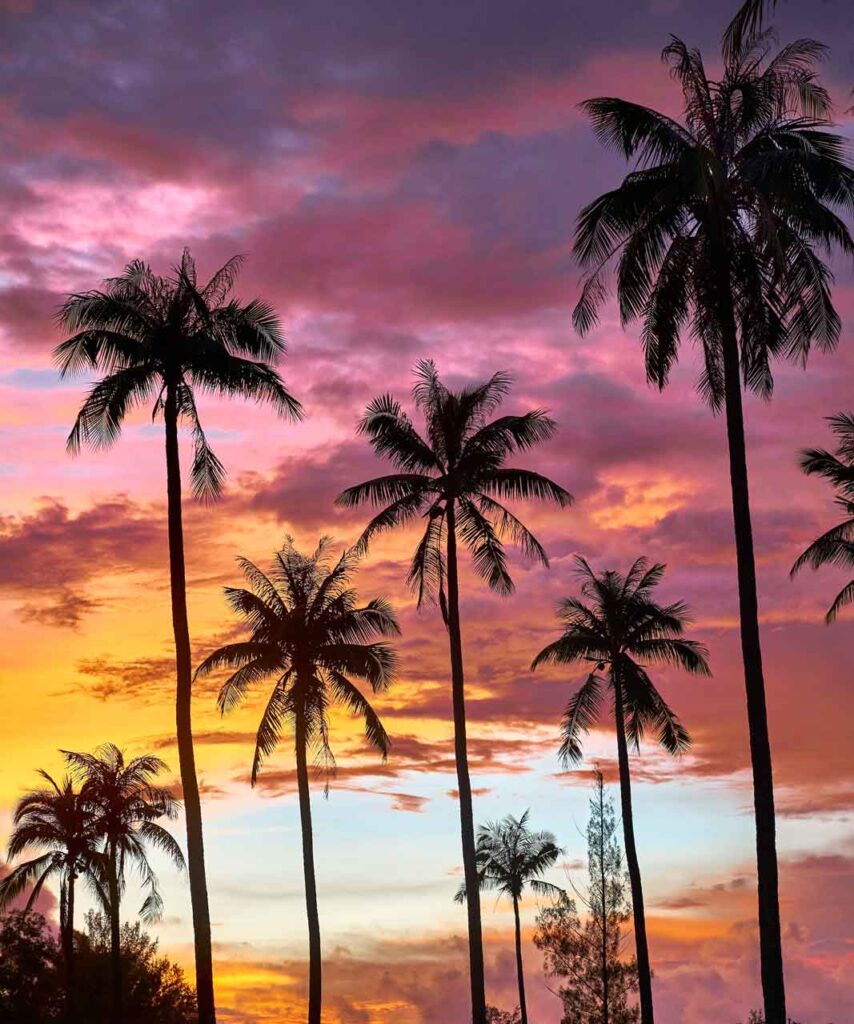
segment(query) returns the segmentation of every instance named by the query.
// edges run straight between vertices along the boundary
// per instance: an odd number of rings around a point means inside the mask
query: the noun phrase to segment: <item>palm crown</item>
[[[752,36],[727,59],[720,81],[710,81],[700,54],[675,37],[663,53],[682,89],[685,111],[681,122],[646,107],[617,98],[596,98],[583,103],[600,140],[637,164],[618,188],[600,196],[579,213],[575,252],[588,273],[573,319],[582,333],[595,325],[611,267],[616,264],[617,295],[623,324],[640,317],[648,380],[663,388],[677,357],[680,337],[686,329],[699,340],[705,358],[699,391],[716,408],[723,400],[723,322],[733,320],[740,339],[741,371],[746,387],[767,396],[772,388],[771,361],[775,355],[805,360],[813,343],[830,350],[837,342],[841,323],[830,298],[831,273],[819,255],[837,244],[845,253],[854,253],[854,242],[836,210],[854,210],[854,172],[845,160],[845,139],[828,131],[830,101],[814,70],[825,48],[812,40],[797,40],[767,60],[767,36]]]
[[[425,420],[426,436],[422,437],[398,402],[387,394],[372,400],[358,430],[367,435],[377,454],[389,459],[400,472],[373,479],[344,491],[336,501],[349,508],[367,502],[385,506],[364,529],[358,546],[364,551],[375,534],[402,525],[421,515],[427,525],[410,567],[409,582],[416,588],[420,604],[426,595],[437,592],[444,603],[445,560],[442,544],[450,513],[472,555],[475,570],[494,589],[507,595],[513,589],[502,542],[505,537],[520,545],[524,553],[548,565],[544,549],[537,539],[501,502],[507,499],[545,498],[565,507],[573,500],[567,491],[535,471],[505,467],[506,458],[552,437],[556,424],[541,410],[489,420],[511,388],[511,377],[499,372],[484,383],[455,392],[443,385],[431,360],[418,363],[413,398]]]
[[[801,455],[801,467],[805,473],[825,477],[837,490],[836,503],[842,510],[846,518],[815,540],[797,560],[792,568],[792,575],[808,564],[816,569],[824,565],[833,565],[850,568],[854,567],[854,414],[839,414],[828,419],[838,442],[835,454],[823,449],[807,449]],[[840,590],[827,612],[826,620],[831,623],[842,608],[854,600],[854,578]]]
[[[171,277],[156,276],[142,260],[129,263],[121,276],[106,280],[104,289],[70,295],[57,315],[61,325],[74,333],[54,350],[62,375],[94,368],[106,374],[90,390],[67,440],[72,453],[85,444],[100,448],[111,445],[119,435],[124,418],[133,407],[153,400],[153,416],[163,412],[168,392],[173,394],[177,415],[192,428],[194,444],[192,483],[197,498],[215,498],[221,488],[226,471],[205,438],[195,401],[195,392],[241,397],[269,403],[280,413],[298,419],[302,407],[290,394],[278,373],[269,365],[284,353],[285,347],[278,319],[272,307],[257,298],[245,304],[229,296],[243,259],[234,256],[203,286],[197,282],[195,263],[186,249]]]
[[[37,856],[21,864],[0,882],[0,906],[6,905],[31,886],[26,905],[27,911],[33,906],[45,883],[55,876],[59,878],[61,910],[64,906],[68,882],[81,874],[99,896],[103,893],[98,881],[102,874],[97,847],[98,837],[94,817],[84,798],[74,787],[73,781],[67,777],[59,783],[44,770],[37,772],[49,785],[30,791],[17,802],[13,817],[13,829],[8,846],[8,858],[12,860],[31,850],[41,851]]]
[[[581,736],[590,730],[601,713],[606,682],[600,673],[607,670],[614,697],[618,689],[626,714],[626,738],[637,748],[648,729],[654,733],[656,741],[670,753],[677,754],[689,747],[691,737],[659,693],[647,671],[646,665],[675,665],[693,674],[710,675],[705,646],[682,636],[688,620],[686,606],[681,602],[660,606],[651,595],[665,573],[663,564],[650,565],[645,558],[638,559],[624,576],[612,570],[596,574],[582,557],[575,560],[581,583],[581,596],[563,599],[558,613],[565,626],[562,636],[539,652],[532,665],[589,662],[596,666],[569,701],[563,718],[560,757],[566,763],[577,763],[582,757]]]
[[[554,835],[546,831],[532,831],[528,826],[529,812],[527,809],[519,819],[509,815],[501,821],[488,822],[478,828],[476,849],[479,889],[492,890],[516,900],[520,900],[526,885],[539,895],[553,895],[560,892],[559,888],[541,879],[545,872],[555,864],[562,851],[558,846]],[[457,902],[463,902],[466,897],[465,885],[461,885],[455,897]]]
[[[330,766],[334,764],[328,738],[328,710],[335,701],[364,718],[367,740],[385,756],[389,747],[389,739],[375,710],[351,679],[365,680],[375,693],[384,691],[394,678],[397,660],[393,646],[377,638],[400,634],[394,613],[385,600],[377,598],[359,607],[356,591],[349,585],[358,557],[346,550],[334,565],[328,561],[329,540],[324,539],[310,557],[298,553],[289,537],[267,574],[247,559],[239,560],[251,589],[226,588],[226,600],[250,629],[250,640],[225,645],[205,659],[196,671],[197,678],[223,667],[235,669],[222,686],[217,703],[224,713],[242,702],[251,687],[272,675],[275,681],[257,733],[252,770],[253,785],[262,764],[278,743],[284,722],[299,722],[307,745],[315,747],[320,758]]]
[[[146,847],[155,847],[180,868],[185,867],[182,851],[172,835],[158,821],[163,818],[176,819],[179,806],[169,790],[154,783],[154,777],[167,769],[165,763],[154,755],[144,755],[127,761],[121,750],[109,742],[98,748],[94,754],[64,751],[71,772],[82,781],[81,796],[93,814],[95,828],[104,845],[106,855],[114,858],[119,892],[123,890],[127,868],[135,868],[147,893],[139,914],[147,922],[159,920],[163,906],[156,875],[149,861]]]

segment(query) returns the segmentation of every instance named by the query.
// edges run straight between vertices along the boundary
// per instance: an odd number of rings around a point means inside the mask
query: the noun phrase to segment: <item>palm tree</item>
[[[535,893],[545,895],[559,895],[561,891],[558,887],[542,880],[542,875],[553,866],[563,851],[557,845],[554,835],[546,831],[534,832],[528,828],[529,811],[527,809],[519,819],[509,816],[500,821],[488,822],[478,828],[476,851],[479,890],[494,890],[510,898],[513,904],[515,927],[515,947],[521,1024],[528,1024],[525,993],[519,904],[526,886],[530,887]],[[458,902],[466,902],[466,886],[462,884],[455,897]]]
[[[386,394],[371,401],[358,429],[368,437],[377,454],[389,459],[399,471],[349,488],[336,501],[347,508],[367,503],[382,507],[364,530],[358,545],[363,552],[377,533],[407,524],[420,516],[426,527],[410,566],[408,581],[417,593],[419,607],[428,595],[437,594],[449,638],[453,704],[455,751],[461,821],[463,861],[467,900],[472,1015],[474,1024],[485,1024],[486,1013],[481,923],[471,786],[467,755],[464,674],[459,602],[458,539],[470,550],[475,571],[494,591],[506,596],[514,590],[503,547],[504,537],[518,544],[526,555],[548,564],[542,544],[498,499],[540,499],[566,506],[573,500],[566,490],[534,471],[506,467],[506,459],[517,451],[529,449],[553,436],[556,424],[541,410],[489,419],[510,390],[511,377],[499,372],[484,383],[454,392],[442,384],[432,360],[418,363],[413,394],[415,405],[425,417],[426,437],[421,436],[398,402]]]
[[[46,771],[37,772],[49,785],[27,792],[17,803],[13,817],[14,827],[8,843],[8,859],[12,861],[31,849],[42,852],[17,866],[0,884],[0,908],[4,907],[30,887],[30,891],[25,907],[27,911],[31,909],[46,882],[56,875],[59,883],[60,935],[66,975],[66,1004],[69,1017],[73,1017],[75,1000],[74,961],[74,924],[76,879],[83,877],[96,895],[102,898],[102,865],[97,848],[97,835],[92,812],[68,777],[59,783]]]
[[[191,692],[192,662],[187,610],[178,432],[179,423],[185,423],[192,429],[194,449],[191,478],[194,495],[206,501],[219,495],[226,471],[206,440],[196,405],[196,392],[251,399],[271,404],[279,413],[298,419],[302,410],[270,363],[285,353],[279,320],[270,306],[256,299],[244,304],[229,296],[243,258],[234,256],[203,287],[197,283],[195,263],[187,250],[171,277],[157,277],[143,261],[130,262],[122,276],[104,281],[104,289],[71,295],[59,312],[59,323],[73,334],[54,353],[62,375],[92,369],[104,375],[90,390],[68,438],[68,449],[74,454],[85,444],[101,450],[117,440],[125,417],[135,406],[153,401],[153,416],[162,415],[165,427],[171,603],[176,656],[176,730],[185,813],[195,948],[196,981],[200,1024],[215,1024],[210,917],[205,869],[201,808],[192,737]]]
[[[169,858],[180,868],[184,868],[184,857],[175,839],[158,821],[163,818],[176,819],[179,806],[167,788],[155,785],[154,778],[168,769],[165,763],[154,755],[144,755],[127,761],[121,750],[112,743],[101,745],[93,754],[63,751],[70,770],[81,782],[80,798],[93,816],[93,826],[100,842],[106,880],[106,901],[109,912],[111,940],[111,1016],[113,1024],[121,1024],[123,1016],[120,907],[127,868],[134,867],[140,876],[147,893],[139,914],[147,922],[158,921],[162,912],[162,899],[158,889],[157,878],[148,860],[146,846],[154,847]]]
[[[814,70],[825,49],[812,40],[798,40],[769,58],[763,50],[747,47],[727,58],[720,81],[709,80],[700,54],[675,38],[663,53],[683,91],[684,113],[681,122],[646,107],[616,98],[596,98],[583,104],[601,141],[636,163],[619,188],[601,195],[580,212],[576,234],[576,253],[588,273],[573,319],[582,334],[593,326],[607,291],[607,273],[614,262],[622,323],[640,319],[648,380],[663,389],[678,355],[680,338],[689,332],[700,342],[705,365],[698,389],[714,410],[725,409],[735,534],[741,632],[754,789],[762,982],[767,1024],[786,1024],[780,929],[772,761],[767,721],[745,442],[742,387],[768,398],[773,388],[772,359],[777,356],[805,362],[813,344],[830,351],[838,341],[840,322],[831,300],[832,275],[820,255],[835,245],[852,254],[854,243],[836,209],[854,209],[854,172],[845,160],[845,140],[828,131],[829,99]]]
[[[823,449],[806,449],[801,454],[801,467],[806,474],[822,476],[837,488],[836,503],[843,511],[846,518],[819,537],[800,555],[790,572],[793,576],[808,563],[815,570],[826,564],[854,568],[854,413],[836,415],[828,418],[838,443],[834,454]],[[854,600],[854,578],[841,589],[826,614],[826,622],[832,623],[841,609]]]
[[[650,565],[645,558],[638,558],[625,576],[613,570],[596,574],[584,558],[576,557],[576,574],[581,580],[580,597],[568,597],[560,604],[559,617],[563,624],[562,635],[538,654],[531,665],[591,662],[596,666],[569,700],[562,723],[563,740],[558,755],[566,767],[582,760],[581,734],[588,732],[602,712],[603,690],[608,686],[615,719],[625,848],[631,886],[638,969],[642,1024],[653,1023],[653,1003],[642,885],[634,832],[628,745],[638,751],[641,739],[651,730],[657,743],[670,754],[678,755],[690,745],[689,734],[653,684],[645,665],[676,665],[694,674],[709,675],[706,647],[682,636],[689,617],[682,602],[661,606],[653,598],[654,588],[660,583],[665,567],[661,564]]]
[[[328,770],[335,767],[329,740],[328,709],[337,702],[364,719],[366,740],[386,758],[389,746],[388,736],[374,708],[352,680],[365,680],[375,694],[386,690],[394,678],[397,660],[393,646],[376,638],[400,634],[395,615],[387,602],[379,597],[360,607],[350,583],[358,557],[346,550],[333,566],[327,559],[330,542],[324,537],[310,558],[298,552],[288,537],[267,574],[247,559],[238,559],[251,589],[225,588],[227,601],[251,632],[247,640],[224,645],[205,659],[195,672],[196,679],[224,666],[234,670],[222,686],[217,703],[224,714],[240,704],[254,685],[271,677],[275,681],[259,725],[251,773],[253,787],[262,764],[279,743],[285,722],[293,728],[302,838],[302,847],[310,950],[308,1024],[320,1024],[322,999],[321,948],[314,861],[308,759],[311,750]]]

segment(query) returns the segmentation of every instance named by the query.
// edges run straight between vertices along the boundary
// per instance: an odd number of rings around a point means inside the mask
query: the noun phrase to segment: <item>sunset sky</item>
[[[579,284],[570,241],[578,207],[620,179],[622,164],[599,147],[576,103],[612,93],[678,113],[679,92],[658,57],[671,31],[712,54],[735,3],[718,0],[472,0],[329,0],[229,3],[0,0],[0,718],[0,840],[8,836],[11,807],[38,767],[61,773],[59,748],[88,749],[108,739],[135,753],[157,750],[176,774],[162,427],[143,409],[110,452],[68,457],[63,443],[88,382],[59,379],[51,364],[55,309],[68,292],[92,287],[139,256],[165,274],[189,245],[204,276],[238,251],[248,257],[236,292],[268,299],[281,312],[290,350],[280,369],[308,415],[295,427],[256,407],[202,400],[203,423],[230,475],[224,499],[211,508],[185,503],[191,629],[196,663],[234,628],[221,589],[239,580],[238,553],[263,563],[288,533],[307,549],[328,533],[340,548],[358,538],[366,513],[333,508],[338,491],[381,470],[354,424],[377,391],[407,396],[414,362],[429,355],[453,385],[510,369],[516,380],[508,411],[548,407],[560,430],[528,463],[568,488],[577,500],[570,511],[517,506],[551,555],[550,571],[513,559],[517,594],[501,600],[465,573],[462,609],[477,820],[530,810],[533,825],[554,831],[567,852],[552,882],[582,881],[590,771],[597,760],[612,780],[616,748],[608,727],[591,735],[585,764],[568,774],[557,764],[558,723],[577,674],[528,668],[533,655],[556,634],[555,604],[574,589],[572,557],[581,552],[598,568],[624,568],[641,553],[668,564],[663,596],[688,601],[695,616],[690,634],[711,647],[712,680],[661,673],[661,687],[695,737],[693,752],[676,763],[647,748],[633,762],[637,828],[660,1024],[734,1024],[759,1004],[752,810],[724,428],[695,395],[698,360],[689,343],[665,393],[646,387],[637,329],[622,330],[612,305],[589,338],[575,336],[570,319]],[[822,614],[845,578],[829,569],[788,579],[795,556],[838,516],[828,487],[798,471],[798,449],[832,441],[824,416],[854,409],[854,274],[838,260],[835,297],[845,325],[838,353],[777,369],[774,401],[746,400],[770,724],[776,771],[782,907],[790,1015],[804,1024],[847,1024],[854,991],[854,766],[851,755],[853,614],[825,627]],[[417,612],[403,579],[413,533],[377,542],[357,579],[362,596],[388,595],[403,621],[401,681],[378,702],[394,746],[382,766],[345,714],[333,720],[339,770],[326,801],[318,779],[313,806],[329,1024],[454,1024],[467,1014],[465,911],[452,902],[461,874],[445,631],[435,607]],[[202,780],[220,1019],[226,1024],[268,1024],[302,1019],[307,948],[292,747],[284,742],[252,792],[247,781],[259,701],[221,720],[214,678],[197,689],[194,715]],[[854,18],[845,0],[782,0],[776,23],[783,41],[809,33],[833,46],[825,71],[844,133],[853,134]],[[488,1002],[510,1009],[516,1001],[510,906],[484,898]],[[185,877],[162,864],[166,917],[155,929],[164,950],[191,965],[190,905]],[[532,897],[524,914],[530,1014],[536,1024],[557,1024],[561,1004],[548,990],[531,937],[537,907]]]

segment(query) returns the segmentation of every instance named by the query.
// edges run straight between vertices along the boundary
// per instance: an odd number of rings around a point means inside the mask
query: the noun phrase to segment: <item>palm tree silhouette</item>
[[[651,730],[657,743],[672,755],[678,755],[690,745],[689,734],[657,690],[644,664],[675,665],[695,674],[710,676],[705,646],[682,637],[688,620],[685,604],[659,605],[653,598],[653,589],[660,583],[665,567],[661,564],[650,565],[645,558],[638,558],[625,576],[612,570],[596,574],[584,558],[576,557],[576,574],[581,579],[580,597],[568,597],[560,604],[559,617],[563,624],[562,635],[538,654],[531,665],[591,662],[596,667],[569,700],[562,723],[563,740],[558,754],[566,767],[582,759],[581,736],[595,724],[602,710],[604,688],[609,687],[615,720],[625,848],[632,895],[642,1022],[653,1022],[653,1003],[642,885],[634,832],[628,747],[638,750],[642,737]]]
[[[253,686],[273,676],[274,684],[259,725],[251,773],[253,787],[262,764],[279,743],[286,722],[294,731],[297,784],[301,820],[304,874],[310,950],[308,1023],[320,1024],[322,999],[321,946],[314,861],[308,759],[310,749],[328,770],[335,768],[329,741],[328,709],[337,702],[364,719],[366,739],[386,759],[389,747],[388,736],[374,708],[351,679],[365,680],[375,694],[386,690],[394,678],[397,659],[393,646],[375,638],[399,635],[399,627],[390,605],[379,597],[360,607],[350,582],[358,559],[352,551],[345,551],[333,566],[327,559],[330,541],[324,538],[310,557],[298,553],[289,537],[266,574],[248,559],[238,559],[251,589],[225,588],[228,603],[250,630],[249,640],[224,645],[204,660],[195,673],[197,679],[225,666],[234,670],[222,686],[217,703],[224,714],[240,704]]]
[[[103,900],[103,864],[97,848],[97,832],[92,812],[68,776],[59,783],[46,771],[37,772],[49,785],[28,792],[18,801],[13,816],[13,828],[8,845],[8,860],[13,861],[29,850],[42,851],[16,867],[0,884],[0,910],[30,887],[25,909],[31,909],[46,882],[57,875],[59,882],[60,937],[66,975],[66,1004],[69,1018],[75,1013],[74,945],[74,924],[76,881],[81,876],[99,899]]]
[[[720,81],[709,80],[700,53],[674,38],[663,53],[684,93],[682,122],[643,106],[615,98],[592,99],[584,104],[599,139],[636,163],[619,188],[602,195],[583,209],[577,222],[576,253],[588,273],[573,319],[582,334],[594,326],[614,261],[622,323],[640,319],[648,380],[663,389],[678,355],[680,338],[687,332],[699,339],[705,363],[698,389],[714,410],[725,409],[737,561],[741,634],[754,787],[762,986],[767,1024],[786,1024],[780,929],[773,781],[759,630],[757,590],[745,444],[742,387],[769,398],[773,385],[771,362],[776,356],[805,361],[813,344],[830,351],[839,339],[840,322],[830,297],[831,273],[818,253],[835,245],[850,254],[854,248],[848,229],[834,209],[854,206],[854,172],[845,162],[845,140],[828,131],[829,99],[814,70],[825,49],[813,40],[798,40],[768,58],[761,38],[727,58]]]
[[[74,333],[54,351],[62,375],[93,369],[105,375],[90,390],[67,440],[72,454],[85,444],[97,449],[108,447],[118,438],[125,417],[135,406],[153,401],[153,416],[162,415],[165,427],[171,603],[176,655],[176,730],[185,813],[195,948],[196,983],[200,1024],[215,1024],[210,918],[205,869],[201,808],[192,737],[191,692],[192,664],[187,609],[178,432],[179,422],[192,428],[194,453],[191,475],[193,494],[206,501],[219,495],[226,470],[207,442],[196,406],[196,392],[251,399],[271,404],[279,413],[298,419],[302,410],[270,363],[285,353],[279,321],[271,307],[257,298],[245,304],[229,297],[243,258],[234,256],[203,287],[197,283],[195,263],[187,249],[171,277],[157,277],[143,261],[130,262],[122,276],[105,280],[103,289],[69,296],[58,315],[61,326]]]
[[[816,570],[825,564],[854,568],[854,414],[839,414],[828,418],[838,443],[835,454],[823,449],[806,449],[801,456],[801,467],[806,474],[821,476],[830,481],[837,490],[836,503],[845,513],[846,518],[819,537],[799,556],[790,572],[793,576],[808,563]],[[854,600],[854,578],[841,589],[826,614],[826,622],[832,623],[841,609]]]
[[[377,454],[390,460],[399,471],[347,489],[336,500],[347,508],[367,503],[382,507],[364,530],[358,547],[365,552],[374,536],[420,517],[427,524],[410,566],[408,581],[417,593],[419,607],[429,594],[437,594],[449,636],[455,743],[467,909],[473,1024],[486,1024],[486,1009],[480,908],[471,787],[467,755],[464,674],[459,604],[458,539],[470,550],[475,571],[494,590],[505,596],[514,590],[502,545],[505,537],[518,544],[526,555],[548,565],[546,554],[538,540],[498,499],[549,499],[562,507],[571,504],[571,494],[550,480],[530,470],[508,468],[505,463],[510,454],[530,448],[554,435],[555,423],[541,410],[489,420],[510,390],[511,377],[499,372],[486,382],[454,392],[441,382],[432,360],[417,363],[412,397],[425,418],[426,438],[420,435],[397,401],[387,394],[372,400],[358,430],[367,435]]]
[[[154,784],[155,777],[168,769],[165,763],[154,755],[144,755],[127,761],[121,750],[110,742],[97,748],[94,753],[63,751],[70,771],[81,783],[80,797],[93,816],[93,826],[102,848],[111,938],[111,1017],[113,1024],[121,1024],[123,1017],[123,1000],[120,937],[121,928],[120,907],[127,867],[135,867],[147,892],[139,914],[147,922],[159,921],[162,911],[162,899],[158,889],[157,878],[148,860],[146,846],[153,847],[165,855],[180,868],[184,868],[184,857],[175,839],[158,821],[163,818],[176,819],[179,806],[167,788]]]
[[[533,832],[528,827],[529,812],[527,809],[519,819],[509,816],[500,821],[488,822],[478,828],[476,848],[478,871],[478,885],[480,890],[493,890],[510,898],[513,904],[515,927],[515,947],[521,1024],[528,1024],[525,993],[519,904],[526,886],[541,895],[557,895],[562,891],[556,886],[542,880],[542,875],[553,866],[563,851],[557,845],[554,834],[545,831]],[[454,898],[461,903],[466,901],[466,887],[463,883]]]

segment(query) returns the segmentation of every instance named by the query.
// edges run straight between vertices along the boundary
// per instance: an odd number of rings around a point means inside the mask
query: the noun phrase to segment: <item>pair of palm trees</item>
[[[158,920],[163,909],[156,876],[148,860],[147,847],[154,847],[181,868],[185,865],[183,855],[173,836],[158,822],[177,817],[178,806],[168,790],[153,781],[167,768],[160,759],[147,754],[127,761],[121,749],[106,743],[93,754],[63,751],[69,774],[60,783],[42,769],[38,773],[48,785],[25,793],[16,806],[7,856],[10,861],[33,849],[38,854],[17,866],[0,884],[0,908],[29,890],[26,908],[30,910],[48,879],[58,878],[60,897],[60,935],[66,975],[66,1000],[69,1019],[75,1019],[76,1006],[74,928],[76,881],[82,878],[109,917],[111,948],[111,1019],[114,1024],[122,1023],[121,902],[128,868],[135,868],[147,893],[139,914],[147,921]]]

